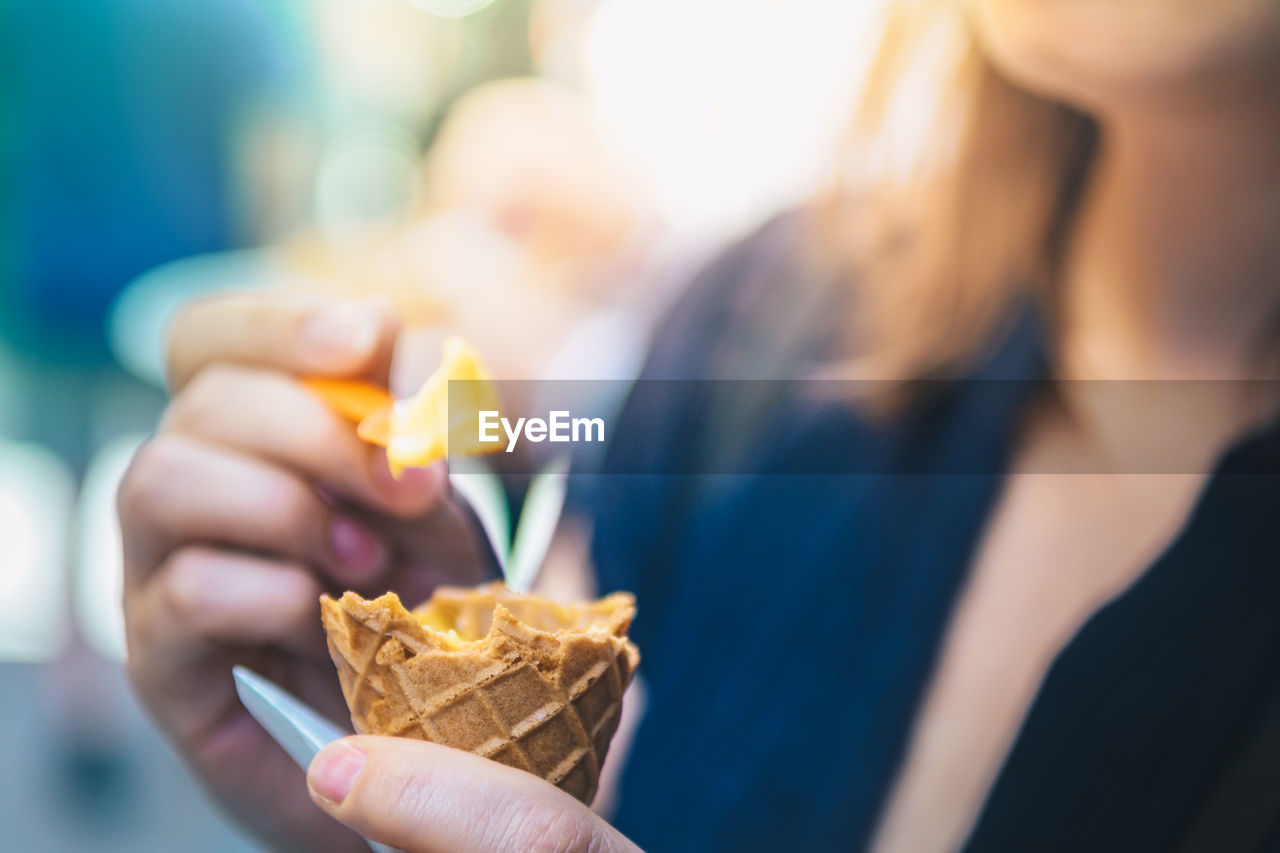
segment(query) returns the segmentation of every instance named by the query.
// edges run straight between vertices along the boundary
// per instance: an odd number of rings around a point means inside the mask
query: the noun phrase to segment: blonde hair
[[[978,356],[1030,290],[1053,313],[1049,274],[1092,156],[1096,131],[1093,121],[1081,113],[1020,88],[1000,74],[982,54],[957,3],[944,0],[895,0],[886,11],[885,29],[854,119],[842,170],[823,206],[826,238],[842,274],[851,275],[858,284],[854,354],[860,375],[901,381],[958,375]]]

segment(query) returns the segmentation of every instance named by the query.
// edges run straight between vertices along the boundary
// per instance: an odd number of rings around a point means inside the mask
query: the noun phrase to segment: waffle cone
[[[600,769],[620,717],[622,696],[638,662],[638,651],[625,635],[635,612],[633,596],[621,592],[587,604],[561,605],[539,597],[514,594],[498,583],[472,588],[439,587],[428,602],[409,612],[393,592],[369,601],[350,591],[337,600],[323,595],[321,603],[328,644],[357,732],[412,737],[462,749],[536,774],[589,804],[596,792]]]

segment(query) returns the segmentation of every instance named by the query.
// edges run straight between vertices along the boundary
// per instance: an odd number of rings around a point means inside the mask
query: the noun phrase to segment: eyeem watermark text
[[[572,417],[568,410],[553,410],[548,413],[548,418],[519,418],[513,423],[496,411],[480,411],[478,440],[483,443],[494,443],[503,440],[499,430],[505,434],[507,442],[505,452],[513,452],[521,435],[530,442],[539,443],[546,441],[555,443],[580,442],[604,442],[605,426],[603,418]]]

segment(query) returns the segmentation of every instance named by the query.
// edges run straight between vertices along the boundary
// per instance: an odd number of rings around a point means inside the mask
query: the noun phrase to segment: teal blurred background
[[[125,683],[115,486],[134,449],[153,428],[164,404],[161,355],[164,328],[175,307],[194,295],[231,287],[304,288],[350,295],[378,292],[396,301],[424,353],[445,330],[470,336],[503,378],[626,378],[636,369],[651,325],[695,266],[725,240],[810,194],[822,179],[858,79],[870,2],[675,0],[0,0],[0,751],[0,850],[240,850],[252,846],[211,809],[143,716]]]

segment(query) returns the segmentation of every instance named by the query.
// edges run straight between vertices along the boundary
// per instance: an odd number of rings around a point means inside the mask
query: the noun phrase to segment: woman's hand
[[[468,513],[451,498],[444,465],[409,472],[400,483],[390,477],[383,452],[360,442],[354,429],[298,383],[299,376],[359,377],[385,383],[398,329],[390,312],[371,302],[337,302],[278,295],[235,295],[204,301],[187,308],[172,327],[168,357],[172,399],[156,436],[138,451],[117,497],[123,536],[129,673],[143,701],[208,789],[240,818],[280,846],[310,850],[361,849],[359,839],[335,826],[307,797],[302,772],[242,708],[234,691],[230,667],[243,662],[282,684],[337,720],[348,717],[323,639],[317,599],[321,592],[354,589],[370,596],[393,588],[412,602],[424,597],[440,582],[476,583],[488,575],[490,563]]]
[[[458,750],[406,738],[351,736],[332,743],[316,756],[306,776],[313,800],[334,817],[366,837],[411,853],[627,853],[638,853],[638,848],[578,800],[534,775]]]

